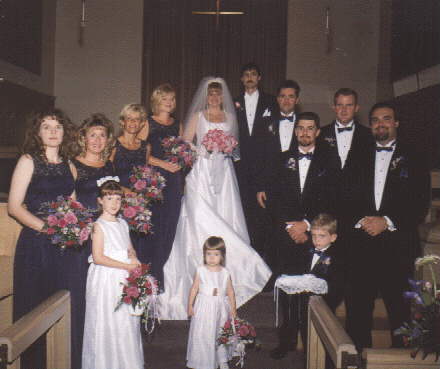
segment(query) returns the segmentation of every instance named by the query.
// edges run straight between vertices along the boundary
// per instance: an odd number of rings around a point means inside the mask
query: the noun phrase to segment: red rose
[[[131,304],[131,298],[129,296],[125,296],[123,299],[123,302],[127,304]]]
[[[66,246],[71,246],[75,244],[75,241],[71,240],[67,241],[66,242]]]
[[[238,333],[240,336],[245,337],[249,335],[249,330],[247,326],[244,325],[239,328]]]
[[[138,288],[135,286],[131,287],[128,287],[127,290],[127,296],[133,297],[135,298],[139,297],[140,293]]]
[[[58,225],[59,227],[63,228],[67,226],[67,221],[63,218],[59,220]]]

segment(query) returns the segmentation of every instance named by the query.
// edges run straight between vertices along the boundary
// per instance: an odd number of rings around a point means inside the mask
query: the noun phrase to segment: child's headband
[[[114,181],[119,183],[120,181],[119,177],[117,176],[106,176],[101,178],[96,181],[98,187],[101,187],[105,182],[110,181]]]

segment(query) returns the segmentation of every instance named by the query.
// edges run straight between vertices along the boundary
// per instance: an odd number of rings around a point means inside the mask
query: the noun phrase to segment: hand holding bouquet
[[[130,305],[136,315],[143,315],[143,321],[146,322],[145,326],[148,330],[148,321],[152,320],[152,325],[148,333],[151,333],[154,329],[154,322],[159,317],[157,309],[157,298],[159,289],[157,280],[150,274],[150,265],[142,264],[130,272],[125,284],[123,284],[122,295],[115,309],[115,312],[122,304],[126,304]]]
[[[238,141],[231,135],[226,133],[222,130],[218,129],[210,129],[203,138],[202,144],[206,149],[209,153],[218,153],[216,152],[222,153],[226,155],[231,156],[234,150],[238,145]]]
[[[164,138],[161,143],[164,150],[165,155],[165,159],[171,163],[179,165],[181,169],[191,168],[196,158],[196,152],[192,145],[179,137],[172,136]]]
[[[42,203],[38,214],[43,214],[43,218],[45,222],[42,231],[46,233],[51,239],[52,244],[58,245],[61,249],[70,248],[78,248],[88,239],[92,229],[93,213],[90,209],[85,208],[80,202],[74,200],[70,197],[59,196],[56,201]]]

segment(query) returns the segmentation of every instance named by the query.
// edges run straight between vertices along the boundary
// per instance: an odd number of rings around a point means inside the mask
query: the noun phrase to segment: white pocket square
[[[265,117],[269,117],[271,116],[271,112],[268,107],[267,109],[266,107],[266,109],[263,114],[262,116]]]

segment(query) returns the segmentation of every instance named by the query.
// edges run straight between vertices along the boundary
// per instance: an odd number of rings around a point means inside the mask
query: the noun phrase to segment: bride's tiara
[[[96,181],[98,187],[101,187],[105,182],[110,181],[114,181],[119,183],[120,181],[119,177],[117,176],[106,176],[101,178]]]

